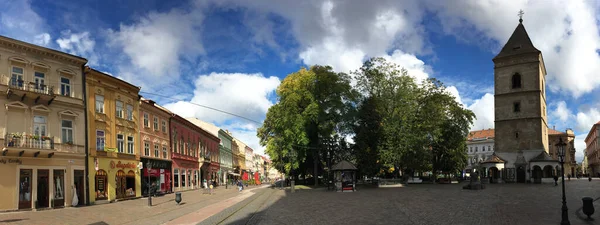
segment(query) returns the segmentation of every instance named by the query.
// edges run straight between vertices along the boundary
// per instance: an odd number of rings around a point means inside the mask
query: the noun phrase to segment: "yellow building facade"
[[[0,121],[0,136],[2,147],[0,158],[0,169],[2,173],[0,181],[0,211],[24,210],[67,207],[74,204],[81,205],[85,203],[85,131],[82,70],[87,60],[83,58],[0,36],[0,96],[0,115],[4,116]]]
[[[140,103],[139,92],[140,88],[114,77],[86,66],[85,71],[88,122],[88,148],[89,153],[88,162],[89,194],[91,203],[112,202],[116,200],[140,197],[141,193],[140,162],[139,147],[140,142],[139,129],[139,111]]]

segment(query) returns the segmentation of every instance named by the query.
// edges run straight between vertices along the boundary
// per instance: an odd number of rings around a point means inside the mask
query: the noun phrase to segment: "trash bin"
[[[175,194],[176,196],[175,200],[178,205],[179,205],[182,200],[181,194],[180,192],[176,192]]]
[[[586,219],[591,220],[591,215],[594,214],[595,210],[593,204],[593,198],[589,197],[584,197],[583,199],[582,197],[583,205],[583,212],[589,217]]]

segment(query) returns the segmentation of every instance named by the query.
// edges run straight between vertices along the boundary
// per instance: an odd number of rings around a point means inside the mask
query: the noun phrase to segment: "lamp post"
[[[147,162],[147,166],[148,180],[148,206],[152,206],[152,200],[151,189],[150,172],[152,165],[150,162]]]
[[[327,180],[328,190],[330,189],[331,183],[331,156],[330,151],[332,150],[328,149],[327,154],[327,165],[328,163],[327,167],[328,169]]]
[[[561,138],[560,136],[559,141],[556,145],[556,146],[558,150],[558,155],[559,161],[561,165],[562,181],[562,216],[561,225],[570,225],[570,223],[568,217],[568,209],[566,203],[564,177],[564,170],[565,152],[565,148],[566,144],[563,142],[562,137]]]

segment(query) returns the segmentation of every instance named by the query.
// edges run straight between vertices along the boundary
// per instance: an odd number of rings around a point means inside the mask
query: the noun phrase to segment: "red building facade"
[[[173,114],[170,120],[171,157],[172,161],[172,177],[173,191],[196,189],[201,187],[201,179],[199,161],[199,151],[202,138],[202,129],[176,114]]]

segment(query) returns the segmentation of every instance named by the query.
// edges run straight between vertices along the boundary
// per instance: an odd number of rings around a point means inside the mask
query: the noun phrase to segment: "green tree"
[[[351,117],[354,113],[354,107],[357,95],[356,91],[351,88],[349,76],[345,74],[333,72],[331,67],[325,66],[314,66],[307,70],[303,68],[297,72],[290,74],[285,78],[277,89],[278,102],[269,109],[264,123],[258,130],[257,135],[262,145],[267,147],[266,152],[271,158],[274,164],[284,166],[288,175],[291,170],[299,170],[303,175],[310,174],[314,176],[323,169],[321,154],[326,154],[322,143],[322,139],[331,139],[336,135],[343,135],[350,132]]]
[[[356,119],[356,126],[353,128],[355,133],[353,151],[356,156],[357,167],[360,175],[365,175],[371,177],[379,173],[381,166],[379,162],[379,145],[382,138],[382,117],[377,109],[378,105],[378,99],[372,96],[364,98],[359,106]]]

